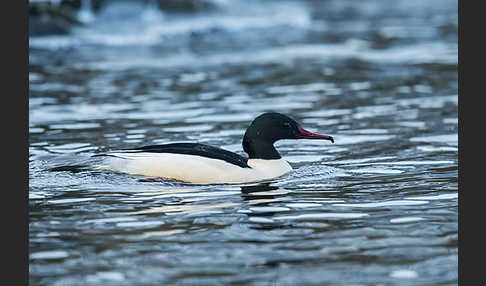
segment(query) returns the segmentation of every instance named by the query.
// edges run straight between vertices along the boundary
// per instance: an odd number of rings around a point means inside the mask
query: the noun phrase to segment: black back
[[[262,114],[253,120],[244,135],[242,144],[244,151],[248,154],[248,158],[246,158],[230,151],[208,145],[197,143],[176,143],[160,145],[152,145],[131,149],[125,150],[125,152],[142,152],[165,153],[183,154],[200,156],[224,161],[243,168],[251,168],[248,164],[249,159],[263,159],[268,160],[281,159],[280,155],[274,146],[275,142],[282,139],[296,139],[307,138],[302,136],[300,124],[288,116],[278,113],[270,112]],[[323,139],[333,140],[331,136],[327,136],[328,138]]]
[[[170,143],[172,144],[154,145],[145,146],[133,149],[127,150],[127,152],[142,152],[165,153],[170,153],[192,155],[200,156],[209,158],[214,159],[223,160],[234,165],[244,168],[250,168],[247,163],[248,159],[230,151],[208,145],[199,143]]]

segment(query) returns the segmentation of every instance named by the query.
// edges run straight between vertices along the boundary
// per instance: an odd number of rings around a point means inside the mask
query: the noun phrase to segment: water
[[[30,37],[29,96],[29,281],[33,285],[458,285],[458,170],[457,1],[377,1],[212,1],[219,9],[189,13],[160,12],[151,5],[119,1],[105,6],[83,27],[74,27],[70,35]],[[211,144],[242,154],[241,138],[252,118],[268,110],[289,114],[309,130],[334,136],[335,143],[307,140],[277,142],[277,150],[293,165],[294,172],[272,181],[253,185],[196,185],[170,181],[152,181],[124,174],[96,171],[48,171],[52,168],[95,163],[100,152],[144,145],[187,141]]]

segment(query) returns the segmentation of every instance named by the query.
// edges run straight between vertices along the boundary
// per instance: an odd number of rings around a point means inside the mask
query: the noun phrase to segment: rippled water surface
[[[29,278],[31,285],[452,285],[458,284],[458,166],[457,1],[330,1],[213,1],[219,9],[186,14],[162,12],[135,2],[114,2],[103,7],[89,25],[74,28],[69,35],[30,37],[29,96]],[[186,141],[210,144],[242,154],[241,139],[252,118],[268,110],[288,114],[311,131],[332,135],[336,141],[282,140],[275,145],[295,171],[267,183],[239,185],[196,185],[164,180],[154,181],[119,173],[61,168],[53,172],[50,168],[94,164],[100,157],[90,157],[101,152],[144,145]]]

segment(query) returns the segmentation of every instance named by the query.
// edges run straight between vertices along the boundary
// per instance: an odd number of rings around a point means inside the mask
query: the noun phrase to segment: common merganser
[[[193,183],[246,183],[272,179],[284,175],[292,170],[290,164],[282,158],[274,146],[275,142],[282,139],[324,139],[335,143],[332,136],[316,134],[303,129],[299,123],[286,115],[271,112],[263,114],[254,119],[244,134],[242,145],[244,150],[248,155],[248,159],[230,151],[200,143],[176,143],[145,146],[137,148],[105,153],[108,158],[107,164],[102,168],[114,171],[151,177],[158,177]]]

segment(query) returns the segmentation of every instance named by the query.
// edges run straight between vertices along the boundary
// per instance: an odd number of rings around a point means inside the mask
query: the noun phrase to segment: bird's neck
[[[248,159],[263,159],[267,160],[280,159],[282,158],[274,146],[274,142],[269,142],[262,140],[255,139],[249,138],[246,135],[243,139],[243,147],[244,151],[248,154]]]

